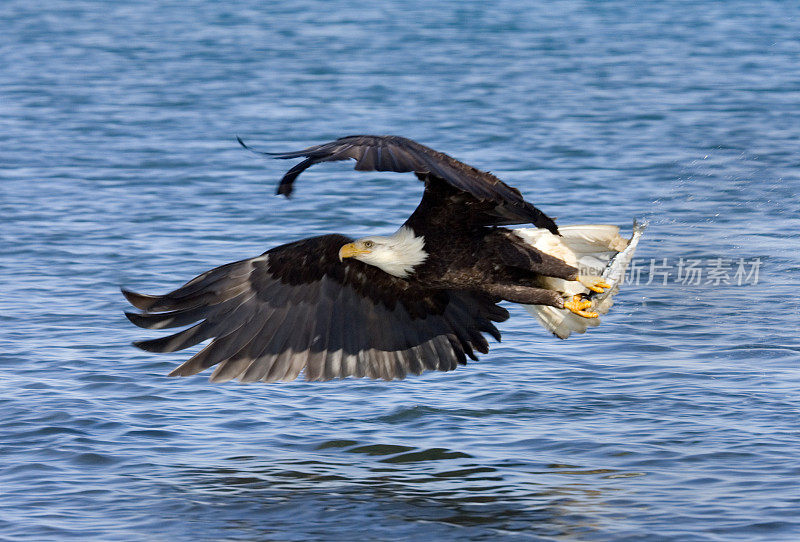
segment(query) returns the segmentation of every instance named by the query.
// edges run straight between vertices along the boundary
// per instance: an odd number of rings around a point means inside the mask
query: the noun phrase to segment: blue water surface
[[[285,2],[3,0],[0,11],[0,540],[665,540],[800,540],[800,318],[796,296],[800,256],[800,6],[794,2],[579,1]],[[643,278],[625,287],[602,326],[563,342],[553,338],[517,306],[501,328],[505,339],[477,364],[397,382],[346,380],[319,384],[211,385],[204,375],[176,380],[164,376],[190,354],[153,355],[134,349],[129,342],[154,335],[128,324],[119,285],[159,294],[210,268],[291,240],[331,231],[354,235],[392,232],[416,206],[422,187],[411,175],[352,172],[352,163],[323,165],[304,174],[291,201],[272,195],[288,162],[264,161],[237,146],[235,134],[267,150],[290,150],[352,133],[391,133],[411,137],[502,177],[561,223],[613,223],[628,227],[634,215],[651,220],[639,253]],[[676,275],[680,259],[700,261],[702,283],[683,284]],[[740,259],[760,274],[734,278]]]

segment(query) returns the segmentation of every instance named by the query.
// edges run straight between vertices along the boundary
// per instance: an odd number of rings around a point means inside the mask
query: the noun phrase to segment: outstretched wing
[[[398,136],[357,135],[340,138],[332,142],[314,146],[299,151],[283,153],[271,153],[255,151],[237,137],[240,144],[249,150],[280,159],[307,158],[287,171],[281,181],[276,193],[288,196],[292,193],[294,180],[306,169],[317,163],[352,159],[356,161],[355,170],[372,171],[414,172],[428,185],[430,180],[441,180],[446,185],[455,189],[472,197],[483,213],[494,218],[488,223],[499,225],[531,223],[557,234],[557,228],[553,220],[525,200],[517,189],[506,184],[490,173],[479,170],[442,153],[409,139]]]
[[[350,376],[393,379],[430,370],[449,371],[466,362],[466,356],[476,359],[474,351],[486,353],[489,346],[481,331],[500,339],[500,334],[491,321],[504,321],[509,313],[495,304],[498,300],[466,292],[422,289],[355,260],[338,261],[338,249],[351,239],[336,235],[327,235],[277,247],[258,257],[228,264],[204,273],[174,291],[162,296],[147,296],[123,290],[125,297],[142,313],[125,313],[139,327],[158,329],[194,325],[172,335],[133,344],[151,352],[174,352],[213,338],[208,345],[171,373],[171,377],[192,375],[218,364],[210,379],[217,383],[237,378],[243,382],[294,380],[303,369],[307,380],[325,380]]]

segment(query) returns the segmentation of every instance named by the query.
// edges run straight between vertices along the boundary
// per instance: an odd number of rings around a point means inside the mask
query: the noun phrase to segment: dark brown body
[[[469,290],[488,294],[516,303],[549,305],[562,308],[563,300],[557,292],[537,287],[540,275],[572,280],[577,280],[578,269],[529,245],[509,229],[496,225],[505,221],[492,213],[497,203],[483,202],[435,178],[426,178],[426,189],[421,203],[405,224],[419,236],[424,236],[428,259],[414,270],[413,279],[426,287]]]

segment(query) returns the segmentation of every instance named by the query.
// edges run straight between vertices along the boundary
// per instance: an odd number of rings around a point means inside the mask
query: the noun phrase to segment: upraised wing
[[[243,382],[294,380],[303,369],[307,380],[325,380],[350,376],[395,379],[429,370],[450,371],[476,357],[474,351],[486,353],[489,347],[482,331],[500,339],[500,334],[491,321],[504,321],[509,314],[491,298],[465,292],[421,289],[356,260],[338,261],[338,248],[352,240],[340,235],[326,235],[277,247],[258,257],[228,264],[204,273],[174,291],[162,296],[147,296],[123,290],[125,297],[142,313],[125,313],[140,328],[162,329],[196,324],[173,335],[135,343],[138,347],[151,352],[174,352],[213,338],[207,346],[172,372],[171,376],[189,376],[218,364],[210,379],[218,383],[237,378]]]
[[[352,159],[356,161],[355,170],[366,171],[414,172],[428,186],[430,180],[441,180],[447,185],[473,197],[477,203],[483,204],[481,209],[498,219],[492,223],[500,225],[531,223],[557,233],[557,228],[553,220],[525,200],[517,189],[506,184],[490,173],[482,171],[407,138],[395,136],[356,135],[340,138],[332,142],[314,146],[299,151],[283,153],[272,153],[256,151],[237,138],[243,147],[254,152],[281,159],[306,158],[288,171],[281,180],[276,193],[288,196],[292,194],[294,181],[303,171],[317,163]]]

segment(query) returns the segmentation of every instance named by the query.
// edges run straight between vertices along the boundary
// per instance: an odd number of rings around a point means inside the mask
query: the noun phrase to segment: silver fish
[[[595,310],[601,312],[606,312],[610,306],[610,298],[618,292],[620,284],[623,282],[626,270],[635,253],[637,246],[642,235],[648,225],[646,221],[639,221],[634,219],[632,230],[632,235],[626,248],[619,252],[609,260],[602,274],[603,279],[612,286],[606,289],[601,293],[592,292],[588,296],[592,303],[592,308],[589,310]]]

